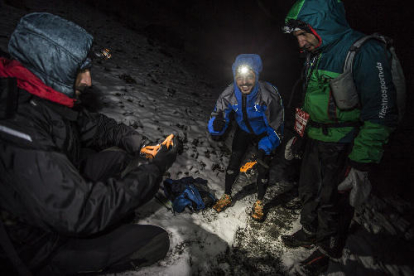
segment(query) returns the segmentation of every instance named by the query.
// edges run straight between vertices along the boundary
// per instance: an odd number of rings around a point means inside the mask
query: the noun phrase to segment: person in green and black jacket
[[[302,157],[302,163],[299,184],[299,195],[303,205],[300,220],[302,228],[292,235],[283,236],[282,240],[286,246],[291,247],[318,245],[318,250],[302,264],[311,270],[310,264],[327,263],[327,256],[334,258],[341,257],[346,238],[346,233],[353,215],[353,207],[357,207],[365,201],[371,190],[368,172],[372,164],[379,163],[383,154],[383,147],[387,142],[398,121],[398,113],[396,105],[396,93],[392,78],[389,61],[390,53],[384,49],[384,45],[375,40],[368,40],[355,56],[352,74],[360,104],[344,111],[337,107],[334,100],[330,82],[342,73],[345,59],[351,45],[365,34],[351,29],[346,20],[343,3],[338,0],[298,0],[286,16],[284,31],[293,35],[297,40],[300,48],[307,55],[303,76],[303,101],[297,110],[295,127],[298,131],[298,135],[292,138],[287,144],[285,156],[289,158]]]

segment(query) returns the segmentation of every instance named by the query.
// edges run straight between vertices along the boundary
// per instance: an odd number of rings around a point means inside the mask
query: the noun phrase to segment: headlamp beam
[[[237,68],[236,73],[236,75],[245,76],[248,74],[251,69],[249,66],[245,65],[241,65]]]

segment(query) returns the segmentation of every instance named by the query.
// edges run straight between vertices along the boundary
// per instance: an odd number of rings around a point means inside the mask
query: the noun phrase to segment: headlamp
[[[236,75],[246,76],[245,75],[252,69],[249,66],[245,65],[241,65],[237,68]]]
[[[288,20],[285,26],[281,28],[284,33],[289,33],[289,34],[295,31],[302,30],[307,31],[305,32],[310,32],[310,28],[308,24],[302,21],[293,19],[289,19],[291,20]]]
[[[106,48],[103,48],[97,51],[93,51],[90,53],[92,53],[94,57],[91,59],[97,58],[105,61],[111,58],[112,55],[111,54],[110,49]]]
[[[79,70],[83,70],[90,69],[92,66],[92,61],[95,60],[101,61],[105,61],[111,58],[112,55],[111,54],[110,50],[107,48],[103,48],[98,50],[92,49],[91,49],[86,58],[82,63],[80,67],[79,66]]]

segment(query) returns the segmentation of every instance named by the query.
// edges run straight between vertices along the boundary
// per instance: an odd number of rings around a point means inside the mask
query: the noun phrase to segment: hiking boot
[[[294,199],[284,204],[283,205],[284,208],[290,210],[301,210],[303,206],[302,205],[301,201],[297,198],[295,199]]]
[[[305,231],[303,228],[291,235],[282,235],[281,238],[285,246],[292,248],[300,247],[311,248],[316,241],[316,235]]]
[[[264,220],[264,216],[263,207],[264,209],[263,202],[261,200],[257,200],[254,204],[253,206],[253,210],[252,211],[251,216],[255,221],[262,222]]]
[[[345,245],[346,238],[337,236],[332,236],[322,241],[317,243],[318,249],[324,254],[328,256],[334,261],[339,261],[339,260],[342,256],[342,252]]]
[[[231,196],[227,194],[223,194],[223,195],[216,203],[212,208],[218,212],[220,212],[224,210],[231,205],[232,201]]]
[[[316,250],[306,259],[300,262],[299,271],[300,269],[300,274],[310,276],[315,276],[319,275],[324,272],[328,269],[329,263],[330,260],[328,256],[324,255],[321,251],[317,250]]]

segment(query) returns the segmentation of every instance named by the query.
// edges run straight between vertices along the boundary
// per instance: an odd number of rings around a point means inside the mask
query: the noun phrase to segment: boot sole
[[[251,216],[250,216],[254,221],[259,222],[261,223],[265,221],[264,217],[263,219],[257,219]]]
[[[229,205],[223,208],[219,211],[217,210],[213,207],[211,208],[214,210],[218,213],[222,212],[228,208],[232,206],[233,203],[230,203]]]
[[[314,247],[315,243],[316,242],[308,243],[303,244],[305,243],[297,244],[299,243],[293,244],[295,243],[291,241],[288,239],[284,239],[282,236],[281,239],[284,245],[289,248],[295,248],[302,247],[308,249]]]

